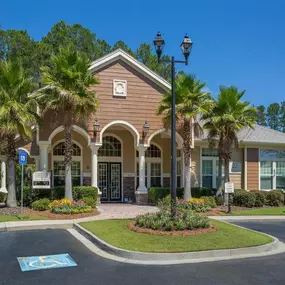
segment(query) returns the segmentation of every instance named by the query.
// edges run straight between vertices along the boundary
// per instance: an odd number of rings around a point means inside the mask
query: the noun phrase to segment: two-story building
[[[98,186],[102,193],[101,200],[111,202],[135,201],[140,202],[147,201],[147,188],[154,186],[170,186],[170,133],[163,128],[162,118],[156,115],[157,108],[164,93],[170,91],[170,84],[133,57],[121,50],[117,50],[93,62],[90,71],[99,78],[101,84],[94,86],[100,105],[98,111],[86,124],[78,124],[73,126],[73,156],[72,173],[73,185],[87,185]],[[230,178],[237,189],[242,188],[252,190],[285,189],[285,134],[258,125],[253,129],[245,129],[239,133],[240,147],[234,151],[230,168]],[[47,169],[52,172],[52,182],[54,186],[64,185],[64,137],[61,114],[57,115],[48,111],[44,116],[43,121],[36,131],[35,139],[27,145],[22,146],[35,161],[37,170]],[[192,186],[204,186],[215,188],[217,183],[218,163],[217,151],[208,147],[207,137],[205,133],[203,138],[195,138],[191,164]],[[178,128],[177,137],[177,187],[183,187],[183,158],[181,133]]]

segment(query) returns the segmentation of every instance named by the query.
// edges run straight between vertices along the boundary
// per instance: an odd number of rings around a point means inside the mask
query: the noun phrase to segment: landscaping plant
[[[37,200],[32,203],[32,209],[38,211],[42,211],[47,210],[51,207],[49,207],[51,202],[49,199],[45,198],[43,199]]]
[[[49,206],[51,210],[51,212],[61,214],[74,214],[85,213],[89,213],[93,211],[92,207],[87,205],[82,201],[77,201],[79,202],[69,200],[69,199],[64,198],[66,199],[59,200],[55,200],[52,202],[51,202]]]
[[[190,230],[202,228],[210,228],[210,221],[208,217],[191,212],[193,211],[188,211],[182,212],[178,211],[176,216],[173,220],[173,218],[170,211],[161,211],[157,213],[150,213],[136,217],[135,222],[135,226],[143,228],[147,228],[155,230],[164,231],[171,231]]]

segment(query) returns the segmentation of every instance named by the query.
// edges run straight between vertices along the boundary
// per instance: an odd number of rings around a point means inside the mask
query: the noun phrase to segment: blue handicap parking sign
[[[61,268],[68,267],[73,267],[77,266],[76,262],[73,260],[69,254],[59,254],[57,255],[39,256],[23,257],[19,257],[17,258],[21,268],[22,272],[27,271],[28,271],[47,269]]]
[[[19,151],[18,154],[18,160],[19,164],[24,165],[28,164],[27,163],[27,153],[24,151]]]

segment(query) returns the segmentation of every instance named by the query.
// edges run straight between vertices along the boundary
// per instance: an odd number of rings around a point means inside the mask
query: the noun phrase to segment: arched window
[[[107,136],[103,137],[103,143],[101,147],[99,148],[98,152],[98,156],[113,157],[121,157],[121,142],[116,138],[112,136]]]
[[[65,184],[65,164],[64,160],[65,150],[65,142],[59,142],[58,144],[54,146],[52,154],[53,154],[53,185],[56,186],[64,186]],[[82,165],[81,167],[82,160],[81,153],[81,149],[77,144],[73,143],[72,144],[72,167],[71,171],[72,175],[72,180],[73,186],[77,186],[81,185],[81,171]]]
[[[157,145],[151,144],[149,148],[147,149],[145,153],[145,157],[152,158],[161,158],[161,153],[160,149],[156,146]],[[139,153],[140,152],[136,151],[136,157],[139,157]]]
[[[53,151],[53,155],[56,156],[64,156],[65,154],[65,143],[63,142],[58,143],[54,148]],[[81,150],[79,146],[74,143],[72,145],[72,156],[81,156]]]

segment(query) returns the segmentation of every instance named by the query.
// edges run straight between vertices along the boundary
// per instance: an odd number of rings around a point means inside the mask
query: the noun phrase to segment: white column
[[[147,193],[147,188],[145,184],[145,152],[147,148],[148,147],[141,146],[139,148],[138,146],[139,156],[139,187],[137,188],[137,192],[142,193]]]
[[[98,165],[98,149],[102,146],[100,145],[94,145],[94,144],[90,146],[91,148],[91,186],[93,187],[97,187],[98,189],[98,194],[102,194],[99,188],[98,187],[98,175],[97,171]]]
[[[40,171],[40,158],[38,157],[35,158],[35,163],[36,171]]]
[[[6,186],[6,162],[3,160],[1,164],[1,187],[0,192],[4,193],[8,193]]]
[[[49,142],[44,141],[40,141],[38,142],[40,154],[40,169],[41,171],[46,170],[48,170],[48,152]]]

